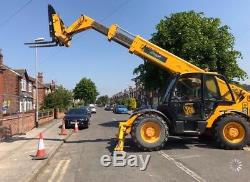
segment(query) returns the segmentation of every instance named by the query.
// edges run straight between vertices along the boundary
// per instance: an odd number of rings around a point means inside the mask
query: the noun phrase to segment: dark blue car
[[[76,121],[77,123],[79,128],[88,128],[90,119],[91,116],[86,108],[74,108],[72,109],[71,109],[66,113],[64,118],[65,124],[65,128],[74,128],[75,124]]]
[[[122,105],[117,105],[114,109],[114,113],[121,114],[128,114],[128,110],[126,106]]]

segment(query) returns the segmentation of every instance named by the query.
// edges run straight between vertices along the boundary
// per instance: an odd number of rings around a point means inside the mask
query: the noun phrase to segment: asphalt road
[[[129,137],[126,141],[125,151],[129,155],[133,154],[137,156],[141,155],[144,159],[147,155],[151,156],[146,170],[142,171],[139,169],[142,165],[138,160],[138,167],[113,167],[115,166],[105,167],[100,164],[100,158],[104,155],[112,155],[115,144],[114,136],[117,131],[119,121],[127,119],[129,115],[117,115],[99,108],[97,114],[93,115],[89,129],[80,130],[79,132],[72,135],[63,145],[41,174],[37,178],[37,182],[57,181],[70,182],[68,181],[77,182],[96,182],[100,181],[103,182],[118,181],[123,182],[133,181],[137,182],[141,181],[148,182],[183,181],[187,182],[192,181],[224,181],[228,182],[235,181],[250,181],[250,151],[228,151],[219,149],[211,142],[201,142],[196,138],[189,138],[171,137],[164,150],[153,152],[142,152],[133,146]]]

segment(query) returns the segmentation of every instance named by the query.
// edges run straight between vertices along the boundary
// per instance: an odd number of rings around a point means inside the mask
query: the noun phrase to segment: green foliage
[[[127,107],[128,103],[128,98],[121,98],[117,100],[115,100],[115,102],[116,104],[121,105],[126,105]]]
[[[82,78],[79,83],[77,83],[73,91],[74,93],[74,98],[77,99],[84,100],[85,105],[92,103],[94,103],[99,93],[98,92],[95,83],[90,79],[86,78]]]
[[[103,106],[107,104],[108,104],[109,100],[109,99],[108,95],[106,95],[98,97],[97,102],[96,100],[96,104],[101,105],[99,106]]]
[[[67,90],[61,86],[60,86],[53,92],[49,94],[45,97],[45,106],[43,106],[47,109],[50,108],[55,108],[66,109],[71,106],[72,102],[73,96],[72,92],[71,92]]]
[[[128,109],[131,110],[135,109],[137,105],[136,100],[135,98],[124,98],[114,101],[117,102],[115,103],[119,105],[123,105],[127,106]]]
[[[128,107],[130,110],[134,110],[137,106],[136,99],[134,98],[129,98],[128,101]]]
[[[219,18],[211,18],[205,17],[203,13],[197,13],[193,11],[188,12],[184,12],[172,14],[170,17],[166,17],[160,21],[160,22],[156,27],[157,32],[152,35],[151,42],[172,53],[180,57],[201,68],[208,68],[212,71],[215,71],[226,76],[228,80],[238,79],[238,80],[247,78],[247,74],[237,65],[237,60],[242,58],[241,53],[234,49],[235,37],[230,33],[230,29],[227,25],[222,26]],[[148,62],[146,62],[135,69],[134,72],[137,76],[135,80],[143,84],[147,90],[149,89],[161,87],[164,83],[165,78],[169,76],[169,74]]]

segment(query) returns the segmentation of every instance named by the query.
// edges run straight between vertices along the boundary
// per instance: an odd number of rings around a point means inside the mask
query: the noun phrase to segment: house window
[[[21,82],[21,89],[22,91],[26,91],[26,80],[22,79]]]
[[[29,82],[28,89],[28,90],[31,94],[32,90],[32,84],[33,83]]]
[[[20,102],[20,109],[19,107],[20,112],[24,112],[24,101],[22,99]]]

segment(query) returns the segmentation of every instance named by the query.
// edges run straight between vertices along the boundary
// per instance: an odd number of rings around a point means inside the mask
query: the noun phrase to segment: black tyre
[[[160,150],[163,146],[164,148],[165,143],[168,139],[168,135],[169,135],[168,131],[168,127],[166,123],[161,117],[154,115],[146,115],[140,118],[133,124],[131,132],[132,139],[134,142],[140,149],[150,151],[156,150]]]
[[[214,136],[217,143],[221,148],[231,150],[239,150],[246,146],[249,141],[250,131],[250,125],[246,118],[243,117],[239,115],[227,115],[222,117],[221,117],[219,121],[216,122],[214,129]]]

